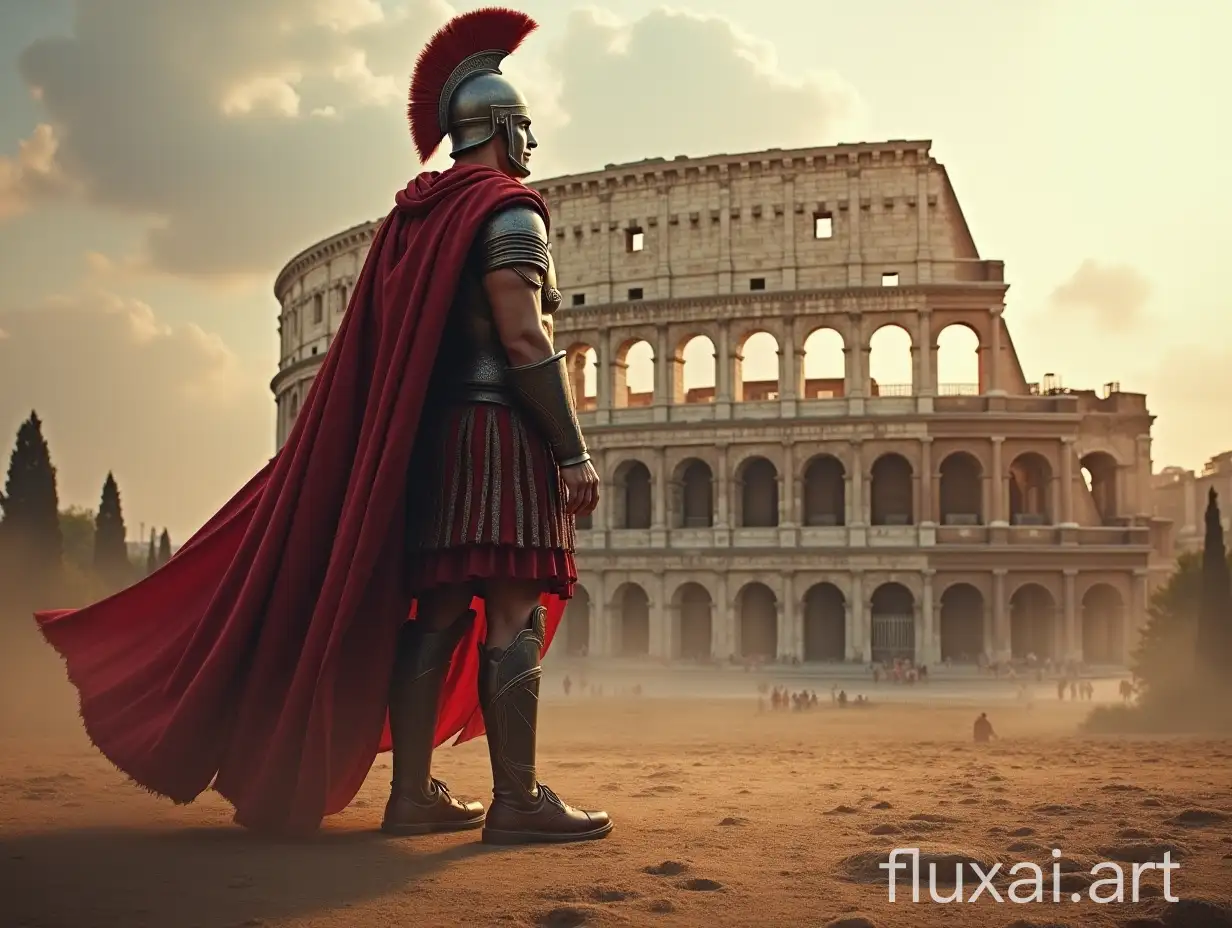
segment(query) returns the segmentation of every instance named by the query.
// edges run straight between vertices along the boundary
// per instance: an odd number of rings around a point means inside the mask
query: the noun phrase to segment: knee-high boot
[[[613,826],[606,812],[576,810],[559,799],[550,789],[538,782],[536,772],[536,745],[538,702],[541,673],[540,661],[544,643],[546,609],[537,606],[526,627],[506,649],[481,648],[479,677],[480,701],[486,726],[493,777],[493,798],[484,826],[483,841],[495,844],[557,843],[603,838]]]
[[[431,776],[431,762],[442,687],[454,650],[474,618],[474,612],[469,612],[446,629],[432,631],[418,621],[408,622],[400,632],[389,703],[390,722],[393,745],[393,775],[390,797],[385,810],[382,831],[397,835],[409,835],[477,828],[484,822],[484,808],[480,802],[458,800],[451,796],[445,784]]]

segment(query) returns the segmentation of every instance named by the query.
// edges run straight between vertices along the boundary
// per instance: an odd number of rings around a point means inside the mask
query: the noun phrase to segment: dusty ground
[[[1232,924],[1232,742],[1080,739],[1072,734],[1086,707],[1041,700],[1034,708],[985,700],[1002,740],[986,747],[970,744],[970,725],[980,705],[960,698],[883,701],[868,710],[833,709],[822,686],[822,706],[810,712],[758,715],[755,697],[697,699],[619,697],[545,700],[541,773],[569,801],[609,809],[617,825],[608,841],[568,847],[492,851],[477,843],[477,833],[391,841],[376,833],[390,770],[382,758],[354,805],[311,843],[265,843],[231,826],[227,806],[212,795],[181,809],[130,786],[76,733],[70,698],[60,689],[38,698],[8,675],[0,721],[0,927],[44,928],[238,928],[242,926],[584,926],[982,926],[1033,925],[1207,928]],[[1044,865],[1051,899],[1051,848],[1064,854],[1061,903],[910,904],[908,888],[891,905],[879,863],[893,847],[914,847],[991,864],[1032,860]],[[1143,902],[1105,906],[1069,901],[1092,879],[1082,873],[1100,859],[1160,858],[1165,849],[1182,864],[1172,880],[1181,905],[1164,904],[1159,873],[1143,876]],[[437,770],[459,794],[483,795],[488,787],[485,745],[481,742],[438,753]],[[973,892],[979,880],[968,870],[964,894]]]

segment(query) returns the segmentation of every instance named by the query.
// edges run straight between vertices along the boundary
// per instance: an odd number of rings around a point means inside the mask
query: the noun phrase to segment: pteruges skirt
[[[513,408],[495,403],[451,404],[427,410],[416,439],[409,475],[408,500],[408,583],[416,594],[440,586],[496,580],[533,580],[564,599],[570,597],[576,580],[574,518],[565,512],[565,488],[550,448]]]

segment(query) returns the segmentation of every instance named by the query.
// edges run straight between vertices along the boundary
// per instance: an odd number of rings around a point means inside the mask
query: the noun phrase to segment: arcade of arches
[[[1003,447],[1004,439],[968,440],[961,449],[952,441],[923,436],[914,440],[851,442],[784,444],[770,452],[724,446],[705,452],[674,452],[669,462],[667,448],[634,455],[611,449],[594,451],[607,487],[600,509],[578,527],[644,530],[656,529],[811,527],[936,525],[961,528],[987,525],[1112,527],[1131,523],[1126,514],[1136,510],[1136,500],[1117,472],[1125,470],[1108,452],[1097,452],[1079,459],[1068,441],[1056,440],[1054,453]]]
[[[1123,665],[1146,610],[1147,573],[1086,575],[1073,570],[1050,574],[997,571],[982,575],[948,575],[929,570],[915,573],[869,571],[817,576],[787,573],[737,581],[735,575],[609,575],[583,575],[566,612],[558,639],[569,654],[709,661],[736,659],[818,662],[885,662],[904,657],[924,664],[1034,658]]]

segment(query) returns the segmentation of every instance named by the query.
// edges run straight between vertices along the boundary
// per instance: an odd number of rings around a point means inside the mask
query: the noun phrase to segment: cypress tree
[[[155,571],[159,565],[158,557],[157,536],[156,530],[152,528],[150,534],[146,563],[146,572],[147,576]]]
[[[168,530],[164,527],[159,540],[159,553],[158,558],[160,566],[167,563],[170,559],[172,554],[171,547],[171,542]]]
[[[127,577],[130,567],[127,554],[126,533],[118,487],[113,475],[109,471],[103,485],[100,504],[95,522],[94,567],[101,575],[110,579],[123,579]]]
[[[37,584],[45,580],[62,565],[63,539],[60,523],[56,474],[42,430],[42,422],[33,411],[30,416],[19,428],[14,449],[11,455],[4,491],[0,495],[0,554],[15,575]]]
[[[1205,516],[1205,536],[1202,565],[1202,584],[1197,633],[1198,660],[1214,681],[1227,677],[1232,656],[1232,581],[1229,570],[1217,492],[1210,488]]]

